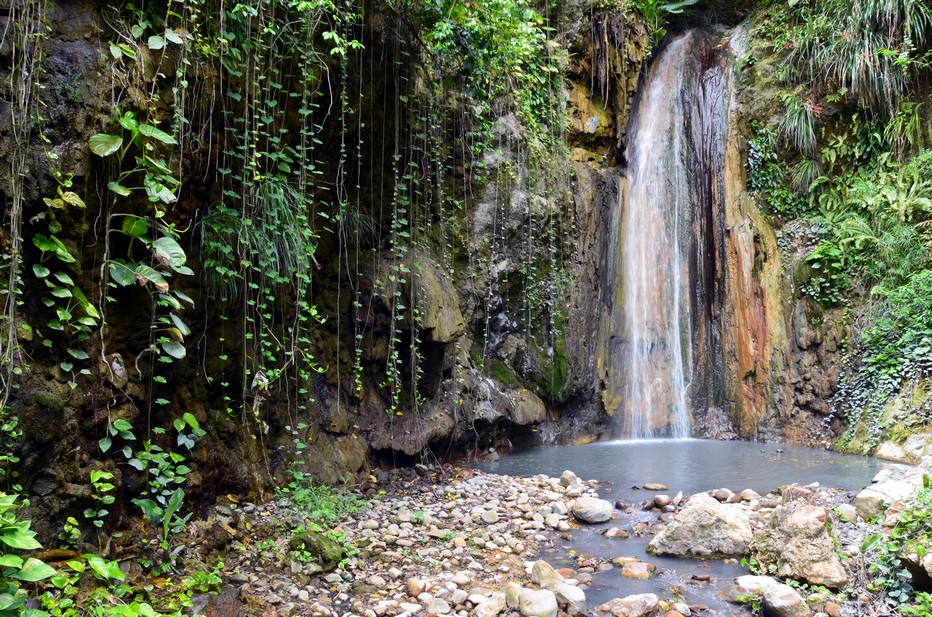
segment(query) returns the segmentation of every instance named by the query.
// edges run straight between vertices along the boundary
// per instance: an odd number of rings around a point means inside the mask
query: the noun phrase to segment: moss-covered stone
[[[326,571],[334,570],[346,554],[343,545],[327,536],[325,532],[306,529],[295,534],[289,541],[289,545],[292,551],[302,551],[310,554],[317,563]]]

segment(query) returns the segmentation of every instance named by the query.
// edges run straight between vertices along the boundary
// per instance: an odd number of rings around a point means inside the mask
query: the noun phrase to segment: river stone
[[[607,614],[617,617],[646,617],[655,611],[659,604],[659,599],[657,595],[650,593],[627,596],[623,598],[617,598],[596,607],[597,613]]]
[[[841,520],[844,522],[850,522],[852,523],[857,522],[858,516],[856,508],[850,504],[841,504],[836,508],[836,512]]]
[[[522,589],[518,596],[518,610],[525,617],[556,617],[558,610],[558,604],[556,596],[552,591],[545,589],[538,590],[526,589]]]
[[[846,586],[848,578],[835,549],[835,543],[827,528],[830,523],[828,512],[824,507],[809,505],[803,502],[791,502],[775,510],[766,526],[755,534],[751,547],[752,555],[762,567],[782,578],[791,578],[836,589]]]
[[[806,617],[812,614],[805,600],[794,589],[787,585],[783,584],[777,584],[767,589],[763,594],[762,603],[766,614],[772,617]]]
[[[552,591],[556,597],[559,605],[565,608],[570,615],[586,614],[586,600],[585,593],[577,587],[569,584],[565,581],[564,577],[545,561],[539,560],[532,565],[531,572],[531,580],[545,589]]]
[[[566,487],[575,484],[579,482],[579,478],[573,471],[569,470],[565,470],[560,477],[560,482],[561,486]]]
[[[731,584],[723,590],[722,594],[724,598],[732,602],[741,602],[750,595],[761,596],[766,590],[781,583],[769,576],[749,575],[744,575],[733,580]]]
[[[720,503],[707,493],[698,493],[690,498],[669,524],[652,539],[647,548],[648,552],[659,555],[690,556],[738,556],[746,554],[752,535],[749,516],[740,506]]]
[[[659,483],[645,483],[642,488],[646,490],[657,491],[663,491],[668,489],[667,485]]]
[[[504,611],[506,607],[506,603],[505,594],[496,592],[492,594],[484,601],[475,605],[474,612],[475,617],[496,617]]]
[[[591,497],[580,497],[575,502],[572,509],[572,513],[577,520],[588,523],[600,523],[610,520],[613,512],[613,507],[610,501]]]
[[[324,570],[329,571],[335,569],[344,555],[344,549],[341,544],[329,538],[326,534],[309,529],[294,534],[289,541],[290,549],[295,550],[302,550],[311,555]]]

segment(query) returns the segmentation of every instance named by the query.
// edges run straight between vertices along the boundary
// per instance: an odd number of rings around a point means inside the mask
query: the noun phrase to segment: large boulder
[[[873,478],[872,483],[858,494],[855,500],[855,506],[859,515],[866,520],[871,520],[884,516],[889,506],[894,503],[908,499],[915,491],[923,486],[924,469],[916,467],[894,469],[890,468],[882,470]]]
[[[782,578],[791,578],[836,589],[847,585],[848,577],[837,554],[835,541],[830,533],[830,519],[826,508],[799,502],[791,502],[780,507],[775,511],[765,527],[756,533],[750,547],[753,556],[764,569]]]
[[[558,603],[555,595],[552,591],[545,589],[538,590],[528,589],[522,589],[517,598],[517,607],[520,613],[525,617],[556,617],[558,610]]]
[[[606,500],[590,497],[580,497],[575,502],[572,509],[573,516],[580,521],[588,523],[600,523],[610,520],[614,509],[612,503]]]
[[[709,556],[738,556],[746,554],[752,537],[752,532],[748,513],[738,504],[721,504],[707,493],[700,493],[691,497],[668,525],[655,536],[648,546],[648,552],[659,555],[708,557]]]
[[[617,598],[596,606],[596,615],[610,615],[613,617],[645,617],[654,613],[657,609],[660,601],[657,595],[651,593],[628,596],[623,598]]]
[[[554,594],[560,607],[565,609],[569,615],[585,615],[587,611],[587,603],[585,594],[583,590],[566,582],[563,576],[544,560],[538,560],[532,565],[531,574],[531,580],[540,585],[541,588],[551,590]]]
[[[745,575],[734,579],[731,585],[725,587],[722,592],[723,598],[733,602],[743,602],[750,596],[760,597],[767,590],[782,583],[769,576],[749,575]]]

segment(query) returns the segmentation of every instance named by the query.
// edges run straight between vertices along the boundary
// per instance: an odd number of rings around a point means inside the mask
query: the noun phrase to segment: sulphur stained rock
[[[614,509],[610,501],[589,497],[580,497],[575,502],[572,509],[573,516],[578,520],[588,523],[600,523],[610,520]]]
[[[805,600],[792,588],[784,584],[777,584],[767,589],[763,594],[762,603],[766,614],[772,617],[806,617],[812,614]]]
[[[606,615],[611,615],[614,617],[645,617],[652,614],[657,608],[659,603],[659,599],[657,595],[650,593],[633,595],[622,598],[617,598],[596,607],[597,614]]]
[[[648,545],[648,552],[659,555],[690,556],[739,556],[747,553],[752,534],[749,517],[743,508],[737,505],[720,503],[707,493],[700,493],[691,497],[673,519]]]
[[[475,606],[474,613],[475,617],[496,617],[504,611],[506,607],[505,595],[502,593],[494,593],[485,600]]]
[[[824,507],[809,505],[802,502],[792,502],[777,509],[765,527],[755,534],[751,547],[752,554],[762,567],[780,577],[787,577],[836,589],[847,585],[848,577],[835,550],[835,543],[829,532],[830,519]]]

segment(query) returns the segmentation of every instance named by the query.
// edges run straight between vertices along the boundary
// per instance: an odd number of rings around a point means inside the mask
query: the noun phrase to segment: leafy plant
[[[31,523],[27,521],[19,521],[15,512],[20,506],[16,504],[18,496],[0,492],[0,543],[3,549],[0,553],[0,617],[11,617],[22,614],[28,614],[30,609],[23,609],[29,595],[21,584],[45,580],[55,574],[55,569],[32,556],[25,559],[9,550],[35,550],[41,548],[41,544],[35,539],[36,533],[30,529]],[[38,617],[41,612],[32,613],[32,617]]]
[[[109,481],[113,479],[113,474],[109,472],[101,470],[92,470],[90,473],[90,478],[92,489],[92,497],[96,503],[94,508],[85,509],[84,514],[85,518],[92,520],[94,527],[101,528],[104,524],[104,519],[109,512],[108,507],[113,504],[115,500],[115,496],[110,493],[114,490],[115,486]]]

